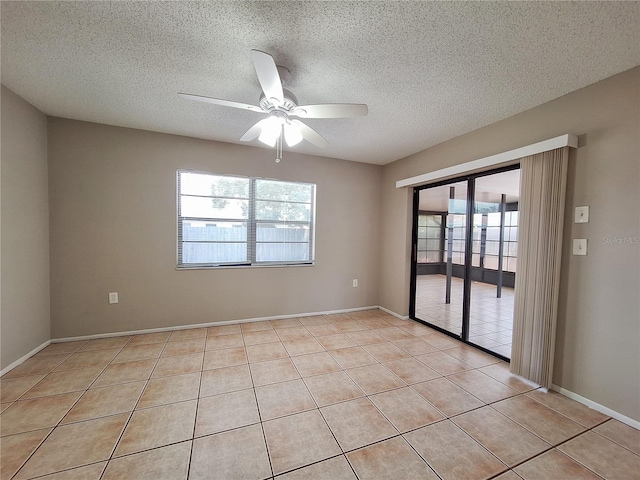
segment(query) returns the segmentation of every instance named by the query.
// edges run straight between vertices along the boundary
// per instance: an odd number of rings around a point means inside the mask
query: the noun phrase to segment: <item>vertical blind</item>
[[[522,158],[521,163],[519,233],[517,257],[518,261],[518,275],[516,276],[514,318],[511,364],[510,371],[549,389],[552,382],[559,289],[568,158],[568,146]]]

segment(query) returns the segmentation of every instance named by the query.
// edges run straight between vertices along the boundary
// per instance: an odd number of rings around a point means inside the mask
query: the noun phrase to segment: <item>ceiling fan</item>
[[[247,110],[268,115],[265,119],[260,120],[247,131],[239,140],[247,142],[257,139],[270,147],[276,146],[276,163],[282,159],[282,145],[284,140],[290,147],[299,143],[303,139],[320,148],[324,147],[329,144],[320,134],[298,119],[310,118],[314,119],[323,118],[342,118],[368,115],[368,107],[364,104],[331,104],[299,105],[296,96],[288,90],[283,88],[283,82],[289,78],[289,72],[286,68],[277,66],[272,56],[262,51],[252,50],[251,55],[262,91],[258,106],[220,99],[184,93],[177,93],[182,98],[229,107]]]

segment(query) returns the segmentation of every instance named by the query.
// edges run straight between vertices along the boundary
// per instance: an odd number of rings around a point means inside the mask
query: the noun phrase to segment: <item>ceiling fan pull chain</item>
[[[280,130],[280,134],[277,139],[276,144],[276,158],[275,162],[278,163],[282,160],[283,145],[284,135],[284,125],[281,125]]]

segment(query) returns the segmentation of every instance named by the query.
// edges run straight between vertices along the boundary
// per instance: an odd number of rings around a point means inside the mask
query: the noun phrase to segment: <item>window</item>
[[[276,180],[211,174],[179,170],[177,177],[178,217],[178,268],[228,266],[311,264],[314,258],[315,184],[288,182]]]
[[[499,265],[500,231],[500,212],[478,213],[474,214],[473,249],[472,265],[475,267],[481,267],[486,269],[497,270]],[[503,271],[515,273],[516,269],[517,255],[518,211],[514,210],[505,212],[503,254]],[[499,208],[498,204],[495,208]]]
[[[452,263],[457,264],[464,265],[465,259],[465,247],[466,225],[466,215],[450,213],[447,218],[447,228],[445,229],[444,256],[444,260],[447,261],[449,252],[449,248],[448,246],[450,232],[452,237],[452,247],[451,251]]]
[[[519,211],[511,211],[509,212],[505,212],[505,222],[504,245],[504,271],[516,272],[517,254],[518,216]]]
[[[442,263],[442,253],[443,249],[442,245],[443,237],[443,214],[430,214],[420,213],[418,216],[417,263]]]

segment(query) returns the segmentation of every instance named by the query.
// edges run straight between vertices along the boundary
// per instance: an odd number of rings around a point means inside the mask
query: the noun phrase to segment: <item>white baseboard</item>
[[[392,312],[377,306],[368,306],[355,308],[316,312],[292,314],[242,319],[195,324],[166,327],[138,330],[108,333],[96,334],[81,336],[52,339],[50,343],[60,343],[74,341],[87,340],[111,337],[164,332],[197,328],[202,328],[227,325],[283,319],[309,317],[307,316],[327,315],[375,309],[379,308],[386,311],[391,314],[402,318]]]
[[[617,412],[611,409],[573,392],[556,385],[552,383],[551,389],[563,395],[585,405],[590,408],[611,417],[636,429],[640,429],[640,422]]]
[[[381,306],[378,306],[379,309],[391,315],[403,320],[408,320],[409,318],[409,316],[403,316],[393,311]]]
[[[46,347],[51,343],[51,340],[47,340],[42,344],[31,351],[10,364],[6,367],[0,371],[0,376],[1,376],[7,373]]]

